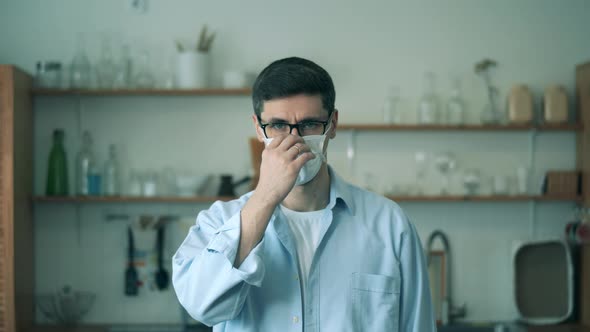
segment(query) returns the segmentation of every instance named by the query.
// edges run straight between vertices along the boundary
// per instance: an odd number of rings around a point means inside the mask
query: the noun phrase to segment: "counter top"
[[[206,326],[192,327],[188,330],[184,330],[182,325],[155,325],[151,324],[125,325],[121,324],[109,325],[88,325],[70,326],[48,325],[41,325],[33,326],[32,328],[23,330],[22,332],[116,332],[182,332],[186,331],[191,332],[210,332],[212,329]]]

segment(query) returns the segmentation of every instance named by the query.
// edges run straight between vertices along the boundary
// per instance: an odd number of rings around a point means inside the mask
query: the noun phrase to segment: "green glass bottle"
[[[68,182],[67,161],[66,154],[63,143],[65,132],[61,129],[55,129],[53,133],[53,145],[49,157],[47,178],[46,193],[47,196],[68,196]]]

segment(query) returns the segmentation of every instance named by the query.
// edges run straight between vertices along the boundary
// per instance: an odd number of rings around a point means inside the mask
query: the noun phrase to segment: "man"
[[[398,205],[388,199],[346,183],[325,163],[329,139],[335,138],[338,121],[333,82],[328,73],[315,63],[301,58],[286,58],[272,63],[261,72],[253,86],[254,125],[258,139],[266,144],[261,163],[259,181],[254,191],[230,202],[216,202],[207,210],[198,214],[197,221],[173,258],[173,282],[179,301],[191,316],[219,331],[373,331],[409,331],[424,332],[435,331],[428,281],[421,244],[414,228]]]

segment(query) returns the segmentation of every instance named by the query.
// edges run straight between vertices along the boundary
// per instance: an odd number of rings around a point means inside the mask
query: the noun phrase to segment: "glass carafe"
[[[65,149],[63,143],[65,134],[62,129],[56,129],[53,133],[53,143],[48,162],[48,168],[46,188],[46,195],[51,196],[64,196],[68,195],[68,189],[69,185],[68,181],[67,160]]]
[[[418,107],[418,124],[436,124],[438,121],[439,112],[438,107],[438,99],[435,94],[434,83],[435,78],[433,72],[427,72],[424,76],[424,87],[423,94],[420,99]]]

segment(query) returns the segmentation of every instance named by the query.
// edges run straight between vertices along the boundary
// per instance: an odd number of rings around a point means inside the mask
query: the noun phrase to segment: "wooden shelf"
[[[582,126],[579,124],[544,124],[540,125],[524,124],[494,125],[479,125],[475,124],[465,125],[431,125],[409,124],[398,125],[380,124],[339,124],[337,129],[344,130],[377,131],[527,131],[531,130],[550,131],[577,131],[582,130]]]
[[[251,88],[230,89],[216,88],[192,89],[44,89],[36,88],[32,90],[32,94],[38,96],[247,96],[251,94]]]
[[[144,197],[114,196],[110,197],[100,196],[34,196],[32,201],[42,203],[211,203],[218,200],[228,201],[236,198],[228,196],[206,196],[184,197]],[[581,197],[577,196],[540,196],[518,195],[510,195],[500,196],[496,195],[476,196],[464,196],[460,195],[442,196],[438,195],[428,196],[417,196],[395,195],[386,197],[397,202],[465,202],[469,201],[478,202],[508,202],[537,201],[571,201],[576,202],[581,201]]]
[[[399,196],[396,195],[392,196],[385,196],[397,202],[512,202],[535,201],[569,201],[576,202],[581,201],[581,197],[577,196],[568,196],[562,195],[558,196],[550,195],[552,196],[530,195],[493,195],[471,196],[456,195],[444,196],[439,195],[433,196]]]
[[[206,196],[184,197],[176,197],[172,196],[168,197],[146,197],[124,196],[35,196],[31,199],[35,202],[60,203],[210,203],[218,200],[227,201],[234,199],[236,197],[226,196]]]

